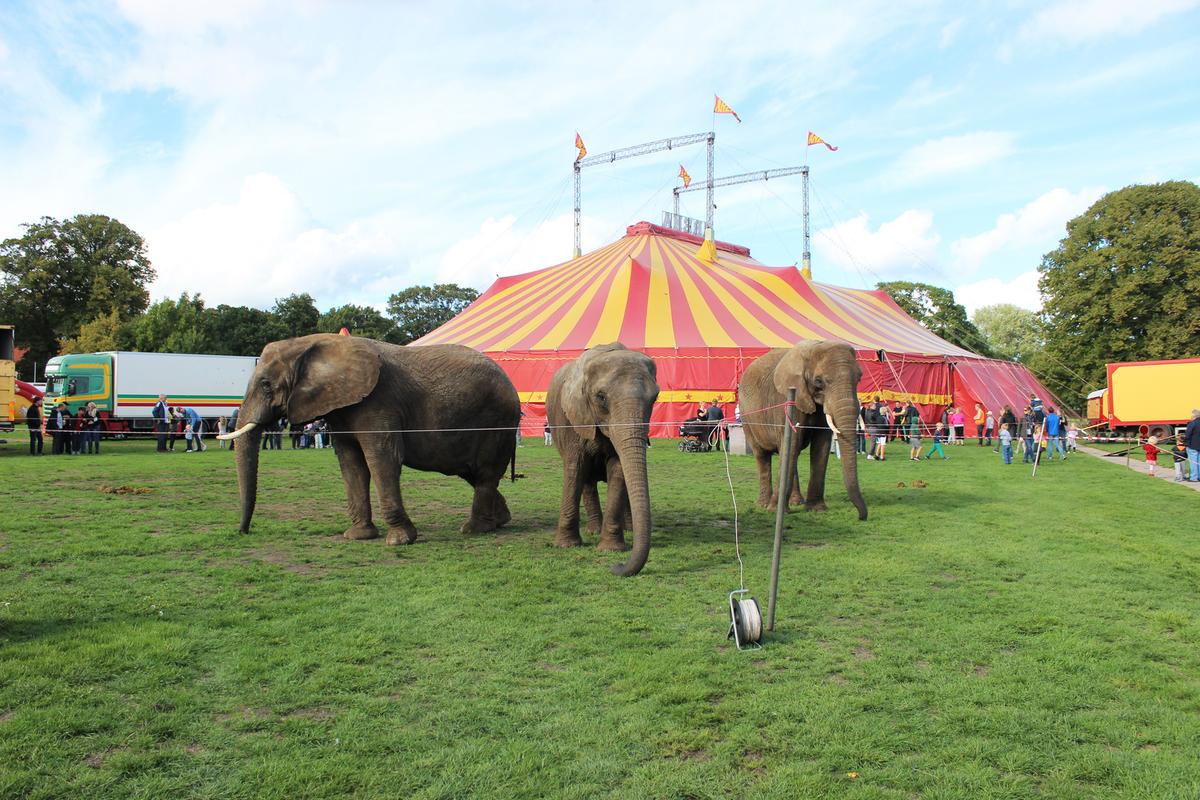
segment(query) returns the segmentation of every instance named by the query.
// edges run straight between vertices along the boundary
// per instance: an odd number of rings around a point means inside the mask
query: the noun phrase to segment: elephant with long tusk
[[[843,479],[850,501],[857,508],[860,520],[866,520],[868,512],[858,482],[855,440],[859,406],[856,390],[862,374],[853,346],[841,341],[805,340],[789,349],[775,349],[754,361],[744,373],[739,389],[739,399],[746,438],[757,460],[760,485],[758,506],[774,510],[778,502],[804,503],[809,510],[822,511],[826,509],[824,495],[826,470],[833,437],[837,437],[840,448]],[[790,412],[790,420],[795,429],[793,476],[790,497],[779,498],[771,476],[771,456],[782,451],[783,438],[791,430],[785,422],[785,410]],[[806,496],[800,494],[797,469],[799,453],[807,447],[810,452],[810,474]],[[788,387],[798,389],[794,409],[785,409]]]
[[[268,343],[249,382],[239,417],[246,422],[222,439],[245,438],[236,451],[242,518],[240,531],[248,532],[256,500],[261,429],[283,416],[301,423],[324,417],[336,433],[332,442],[346,487],[351,526],[343,533],[346,539],[371,539],[380,535],[373,519],[370,487],[373,482],[390,544],[408,544],[418,536],[403,504],[399,487],[402,466],[462,477],[475,489],[470,514],[460,529],[464,533],[488,532],[509,522],[511,515],[498,486],[510,464],[515,468],[515,437],[520,413],[517,392],[501,368],[481,353],[458,345],[403,347],[359,337],[318,334]]]

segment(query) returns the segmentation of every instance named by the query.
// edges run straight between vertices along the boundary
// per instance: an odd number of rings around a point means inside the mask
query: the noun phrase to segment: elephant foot
[[[770,510],[774,508],[773,498],[765,495],[760,495],[756,502],[757,507],[764,510]]]
[[[374,539],[379,537],[379,532],[374,524],[368,523],[364,525],[357,525],[347,529],[343,534],[344,538],[351,540],[367,540]]]
[[[494,530],[500,526],[494,518],[483,519],[479,519],[472,517],[463,523],[460,529],[460,533],[466,535],[484,533]]]
[[[826,503],[822,500],[813,502],[805,503],[806,510],[813,512],[825,512],[827,509]]]
[[[596,549],[601,552],[621,552],[629,550],[630,546],[626,543],[622,534],[620,532],[613,534],[603,534],[600,538]]]
[[[415,527],[407,527],[397,526],[389,528],[385,541],[387,545],[406,545],[414,543],[418,539],[418,534]]]
[[[554,541],[554,546],[559,547],[578,547],[584,544],[582,539],[577,532],[564,532],[560,530],[556,534]]]
[[[599,534],[603,528],[603,524],[602,520],[594,520],[596,521],[589,520],[589,521],[586,527],[586,532],[591,535]]]
[[[797,494],[792,494],[789,500],[789,506],[798,506],[803,505],[807,502],[803,495]]]

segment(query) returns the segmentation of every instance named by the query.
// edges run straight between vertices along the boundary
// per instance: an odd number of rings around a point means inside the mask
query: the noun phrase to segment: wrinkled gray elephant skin
[[[756,458],[759,477],[758,506],[773,510],[781,500],[785,505],[803,503],[809,510],[822,511],[826,509],[824,495],[826,470],[833,436],[836,429],[841,453],[843,479],[850,501],[858,510],[860,520],[866,520],[868,511],[858,483],[855,440],[859,409],[857,387],[862,374],[851,345],[841,341],[805,340],[790,348],[775,349],[755,360],[746,370],[739,387],[741,418],[747,440]],[[796,406],[791,411],[791,420],[796,427],[790,497],[779,498],[771,474],[771,456],[782,451],[783,438],[789,429],[785,422],[785,407],[788,387],[797,388]],[[800,452],[807,448],[810,453],[810,471],[807,496],[800,494],[797,466]]]
[[[241,532],[248,532],[256,501],[260,439],[263,427],[284,416],[298,424],[324,417],[332,432],[332,441],[346,487],[351,526],[343,533],[347,539],[371,539],[380,535],[372,518],[370,485],[373,481],[387,530],[387,544],[412,543],[418,532],[405,510],[399,490],[402,466],[462,477],[475,489],[469,517],[461,528],[462,533],[487,532],[507,523],[511,515],[497,486],[515,457],[515,433],[519,420],[519,400],[512,383],[494,362],[472,349],[455,345],[404,347],[362,338],[325,333],[268,343],[249,382],[239,417],[237,460],[242,515]]]
[[[553,377],[546,404],[548,420],[563,467],[563,493],[555,544],[564,547],[581,545],[580,526],[581,498],[588,510],[589,530],[600,532],[598,550],[621,551],[629,549],[622,534],[627,515],[631,517],[634,542],[628,562],[611,567],[618,576],[636,575],[644,566],[649,556],[651,519],[646,462],[647,437],[651,411],[659,392],[654,362],[643,354],[629,350],[618,342],[588,349],[575,361],[560,368]],[[607,508],[601,513],[597,485],[599,480],[607,483]]]

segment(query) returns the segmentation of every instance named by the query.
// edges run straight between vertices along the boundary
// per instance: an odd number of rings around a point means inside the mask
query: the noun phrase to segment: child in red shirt
[[[1154,477],[1156,473],[1157,457],[1159,450],[1157,443],[1158,440],[1156,436],[1150,436],[1147,442],[1143,447],[1145,454],[1146,463],[1150,466],[1149,474]]]

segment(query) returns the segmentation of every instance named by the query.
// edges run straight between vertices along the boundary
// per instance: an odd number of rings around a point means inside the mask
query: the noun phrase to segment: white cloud
[[[997,278],[989,278],[954,288],[954,295],[957,302],[964,306],[970,316],[980,307],[1004,303],[1009,303],[1035,312],[1041,309],[1041,299],[1038,289],[1039,272],[1034,270],[1023,273],[1008,281]]]
[[[947,89],[939,89],[934,87],[932,77],[927,75],[912,82],[896,102],[896,107],[902,109],[922,109],[935,105],[952,96],[959,90],[955,88]]]
[[[449,282],[484,290],[497,278],[541,269],[570,260],[573,247],[573,214],[567,214],[546,221],[524,232],[515,226],[516,218],[512,216],[485,219],[477,233],[450,246],[439,258],[436,273],[438,282]],[[608,227],[597,220],[585,217],[581,222],[583,249],[585,253],[601,244],[598,232]]]
[[[940,237],[932,230],[933,218],[931,212],[919,210],[908,210],[893,220],[883,223],[875,230],[871,230],[869,216],[864,213],[826,229],[817,231],[814,240],[821,261],[829,262],[848,273],[868,271],[878,278],[894,277],[902,273],[936,271],[937,253]]]
[[[964,21],[961,17],[948,23],[941,28],[939,45],[940,49],[944,50],[953,44],[957,39],[963,27]]]
[[[1104,187],[1088,187],[1074,193],[1062,188],[1056,188],[1042,195],[1015,212],[1001,215],[992,229],[978,235],[961,238],[950,245],[955,268],[970,272],[977,270],[986,259],[1007,248],[1037,246],[1044,251],[1049,250],[1058,239],[1065,235],[1065,223],[1086,209],[1105,192]]]
[[[210,306],[222,303],[267,306],[276,298],[304,290],[316,296],[320,307],[349,302],[380,302],[389,293],[409,285],[408,265],[392,219],[363,220],[333,231],[314,222],[288,187],[277,177],[267,174],[247,176],[235,201],[210,205],[193,211],[146,234],[148,253],[159,274],[151,290],[154,297],[175,296],[185,291],[201,293]]]
[[[1022,39],[1055,39],[1077,43],[1115,34],[1130,35],[1138,33],[1165,17],[1200,6],[1199,0],[1144,0],[1134,3],[1123,0],[1066,0],[1042,9],[1020,28],[1018,36]]]
[[[971,170],[1008,156],[1014,149],[1014,135],[1006,132],[978,132],[956,136],[949,136],[927,141],[910,149],[898,159],[891,175],[893,181],[904,184]]]

